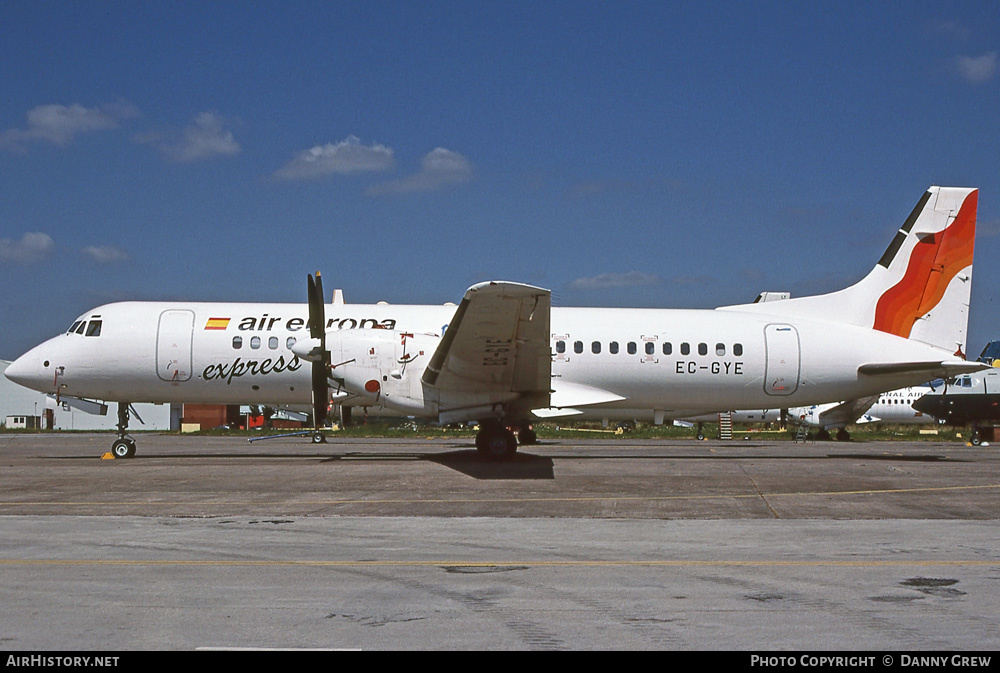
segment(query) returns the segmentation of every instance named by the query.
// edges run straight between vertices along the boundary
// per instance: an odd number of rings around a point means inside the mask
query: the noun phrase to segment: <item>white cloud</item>
[[[421,170],[417,173],[398,180],[390,181],[374,186],[368,190],[368,194],[377,194],[430,191],[447,186],[468,182],[473,176],[473,165],[459,153],[438,147],[424,156],[421,162]]]
[[[977,57],[969,57],[965,56],[956,58],[956,68],[959,75],[966,80],[973,83],[979,83],[984,82],[992,78],[997,68],[997,52],[989,52]]]
[[[87,246],[82,249],[82,252],[93,260],[99,263],[109,263],[128,259],[129,255],[124,251],[114,246]]]
[[[394,166],[394,155],[393,150],[381,144],[363,145],[358,137],[351,135],[341,142],[317,146],[301,152],[290,162],[275,172],[274,176],[281,179],[295,180],[319,178],[331,174],[349,174],[388,170]]]
[[[971,35],[971,31],[966,25],[953,20],[944,20],[932,25],[932,28],[938,33],[951,40],[958,40],[965,41],[969,39]]]
[[[54,247],[53,239],[47,234],[40,232],[28,232],[23,235],[18,242],[11,239],[0,239],[0,259],[23,263],[36,261],[45,257],[50,254]]]
[[[137,109],[124,100],[97,108],[87,108],[78,104],[67,106],[55,104],[37,106],[27,112],[27,129],[10,129],[0,134],[0,148],[5,146],[22,149],[25,144],[34,141],[48,142],[60,146],[68,145],[77,134],[115,128],[119,125],[119,120],[139,115]]]
[[[197,115],[194,124],[185,128],[178,140],[161,143],[160,147],[166,156],[179,162],[189,162],[221,156],[227,156],[239,153],[242,149],[231,132],[224,127],[225,120],[218,114],[206,111]]]
[[[579,278],[569,283],[569,288],[585,290],[594,290],[610,288],[622,288],[655,285],[661,281],[657,276],[636,271],[622,273],[605,273],[590,277]]]

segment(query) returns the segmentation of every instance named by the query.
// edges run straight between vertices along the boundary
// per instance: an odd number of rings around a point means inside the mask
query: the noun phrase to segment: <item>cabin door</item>
[[[764,386],[765,394],[777,396],[785,396],[793,394],[799,385],[800,365],[800,346],[797,332],[793,326],[785,324],[770,324],[765,327],[766,365]]]
[[[162,380],[176,383],[190,380],[192,370],[192,349],[194,318],[193,311],[181,309],[163,311],[159,319],[156,346],[157,375]]]

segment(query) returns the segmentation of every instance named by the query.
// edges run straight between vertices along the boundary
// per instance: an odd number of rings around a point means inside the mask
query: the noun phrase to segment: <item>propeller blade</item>
[[[314,339],[318,339],[322,356],[320,360],[312,362],[311,376],[314,422],[317,428],[326,426],[329,398],[328,374],[330,362],[330,352],[326,349],[325,336],[325,311],[321,277],[317,270],[315,281],[312,275],[308,275],[308,303],[310,336]]]

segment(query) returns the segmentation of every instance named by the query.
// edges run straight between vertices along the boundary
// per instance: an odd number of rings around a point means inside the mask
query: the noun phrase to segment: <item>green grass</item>
[[[599,422],[540,422],[533,425],[540,439],[600,439],[608,441],[646,439],[696,440],[696,429],[665,424],[658,426],[651,423],[630,424],[621,432],[617,431],[617,423],[605,428]],[[433,438],[476,437],[476,427],[443,427],[435,424],[403,419],[371,419],[365,424],[357,424],[329,433],[333,436],[364,438]],[[938,434],[923,434],[919,432],[935,426],[919,426],[875,424],[847,427],[854,441],[946,441],[965,442],[969,436],[969,429],[938,426]],[[795,429],[781,430],[759,426],[737,426],[733,430],[733,440],[794,441]],[[204,436],[256,437],[296,432],[291,429],[248,430],[230,429],[211,429],[189,434]],[[68,432],[95,432],[114,433],[114,430],[94,431],[11,429],[0,426],[0,434]],[[703,430],[706,439],[716,439],[718,435],[718,424],[704,423]],[[130,429],[131,435],[146,432],[165,432]],[[810,441],[816,441],[814,429],[810,434]]]
[[[605,428],[598,422],[584,422],[564,423],[540,422],[533,425],[540,439],[600,439],[608,441],[646,439],[696,440],[696,429],[675,426],[668,424],[657,426],[651,423],[639,423],[619,432],[615,423]],[[397,438],[418,437],[435,438],[464,437],[473,438],[477,432],[474,427],[465,426],[461,428],[447,427],[415,421],[377,419],[362,425],[355,425],[332,432],[333,436],[365,438]],[[968,429],[940,426],[938,434],[921,434],[920,430],[932,426],[893,426],[880,424],[876,426],[849,426],[848,430],[855,441],[962,441],[968,437]],[[766,429],[760,426],[735,426],[733,432],[734,440],[794,441],[795,430]],[[280,434],[294,430],[208,430],[198,434],[217,435],[259,436],[263,434]],[[718,424],[705,423],[702,428],[706,439],[718,438]],[[811,431],[809,441],[815,441],[815,431]]]

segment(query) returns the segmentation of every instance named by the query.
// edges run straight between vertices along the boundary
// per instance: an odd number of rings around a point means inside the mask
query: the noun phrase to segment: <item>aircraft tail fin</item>
[[[859,282],[843,290],[827,294],[764,303],[725,307],[719,310],[736,310],[827,319],[862,326],[931,344],[965,358],[978,199],[978,190],[973,188],[951,188],[932,186],[924,194],[896,233],[885,252],[870,273]]]

